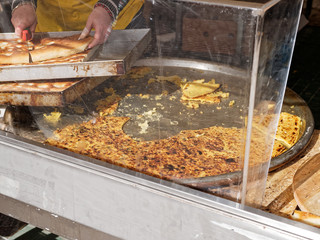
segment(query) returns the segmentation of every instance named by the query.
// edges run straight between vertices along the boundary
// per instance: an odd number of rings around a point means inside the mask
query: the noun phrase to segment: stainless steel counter
[[[165,181],[146,176],[62,150],[29,141],[22,140],[12,135],[0,132],[0,150],[1,154],[0,169],[0,211],[4,213],[39,226],[71,239],[87,239],[88,234],[97,234],[96,239],[229,239],[320,239],[319,229],[248,207],[242,207],[238,204],[224,199]]]

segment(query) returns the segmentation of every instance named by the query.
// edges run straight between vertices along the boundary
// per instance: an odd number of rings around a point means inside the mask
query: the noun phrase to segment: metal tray
[[[72,79],[66,79],[39,81],[13,82],[15,83],[10,82],[0,83],[0,105],[29,106],[42,106],[61,107],[67,104],[71,103],[82,95],[87,93],[107,79],[106,77],[90,77],[92,78]]]
[[[64,63],[54,64],[32,65],[6,66],[0,66],[0,77],[1,81],[15,81],[36,80],[68,78],[77,78],[99,76],[111,76],[124,74],[142,53],[147,46],[151,38],[150,29],[130,29],[128,30],[113,30],[107,42],[99,47],[94,55],[88,61],[76,63]],[[70,32],[61,32],[35,33],[34,38],[51,37],[62,37],[81,33],[77,31],[72,31]],[[8,39],[17,37],[12,33],[0,33],[0,39]]]

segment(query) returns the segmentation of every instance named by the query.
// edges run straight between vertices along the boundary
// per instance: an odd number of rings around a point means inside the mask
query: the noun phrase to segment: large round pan
[[[298,116],[302,119],[302,125],[298,140],[296,144],[285,152],[278,156],[271,159],[269,171],[272,171],[287,163],[296,157],[308,144],[312,136],[314,128],[314,120],[311,111],[305,101],[300,96],[287,87],[285,94],[282,111],[294,114]],[[233,85],[238,84],[245,75],[237,69],[233,69],[228,67],[213,65],[211,63],[176,59],[144,59],[137,62],[135,66],[148,66],[164,68],[163,71],[167,71],[166,67],[170,67],[172,72],[176,72],[177,75],[182,75],[187,73],[186,68],[201,70],[203,74],[213,72],[224,75],[223,78],[230,76],[237,76],[237,77]],[[234,172],[215,176],[192,179],[180,179],[179,183],[198,188],[206,189],[214,186],[229,185],[238,182],[241,178],[241,172]],[[223,114],[231,116],[226,116],[222,119],[217,119],[217,121],[224,121],[225,126],[228,126],[228,118],[233,116],[235,108],[231,113],[226,112]],[[211,123],[205,123],[202,120],[201,124],[213,124]],[[235,101],[240,101],[242,97],[241,96]],[[128,131],[130,131],[130,124],[128,124]],[[152,133],[147,135],[152,138]],[[133,129],[137,128],[131,127]]]

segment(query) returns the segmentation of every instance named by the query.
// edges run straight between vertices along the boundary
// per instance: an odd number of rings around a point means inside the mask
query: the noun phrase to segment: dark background
[[[309,23],[298,32],[291,66],[287,86],[300,95],[306,102],[312,111],[315,121],[315,128],[320,130],[320,9],[312,9],[308,19]]]

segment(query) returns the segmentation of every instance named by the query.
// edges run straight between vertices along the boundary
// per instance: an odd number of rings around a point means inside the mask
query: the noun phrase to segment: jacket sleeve
[[[31,4],[36,10],[37,2],[36,0],[13,0],[11,6],[12,11],[13,11],[18,7],[22,5],[29,4]]]
[[[119,13],[126,5],[129,1],[130,0],[99,0],[95,5],[95,7],[100,6],[105,8],[108,12],[114,21],[117,17]]]

